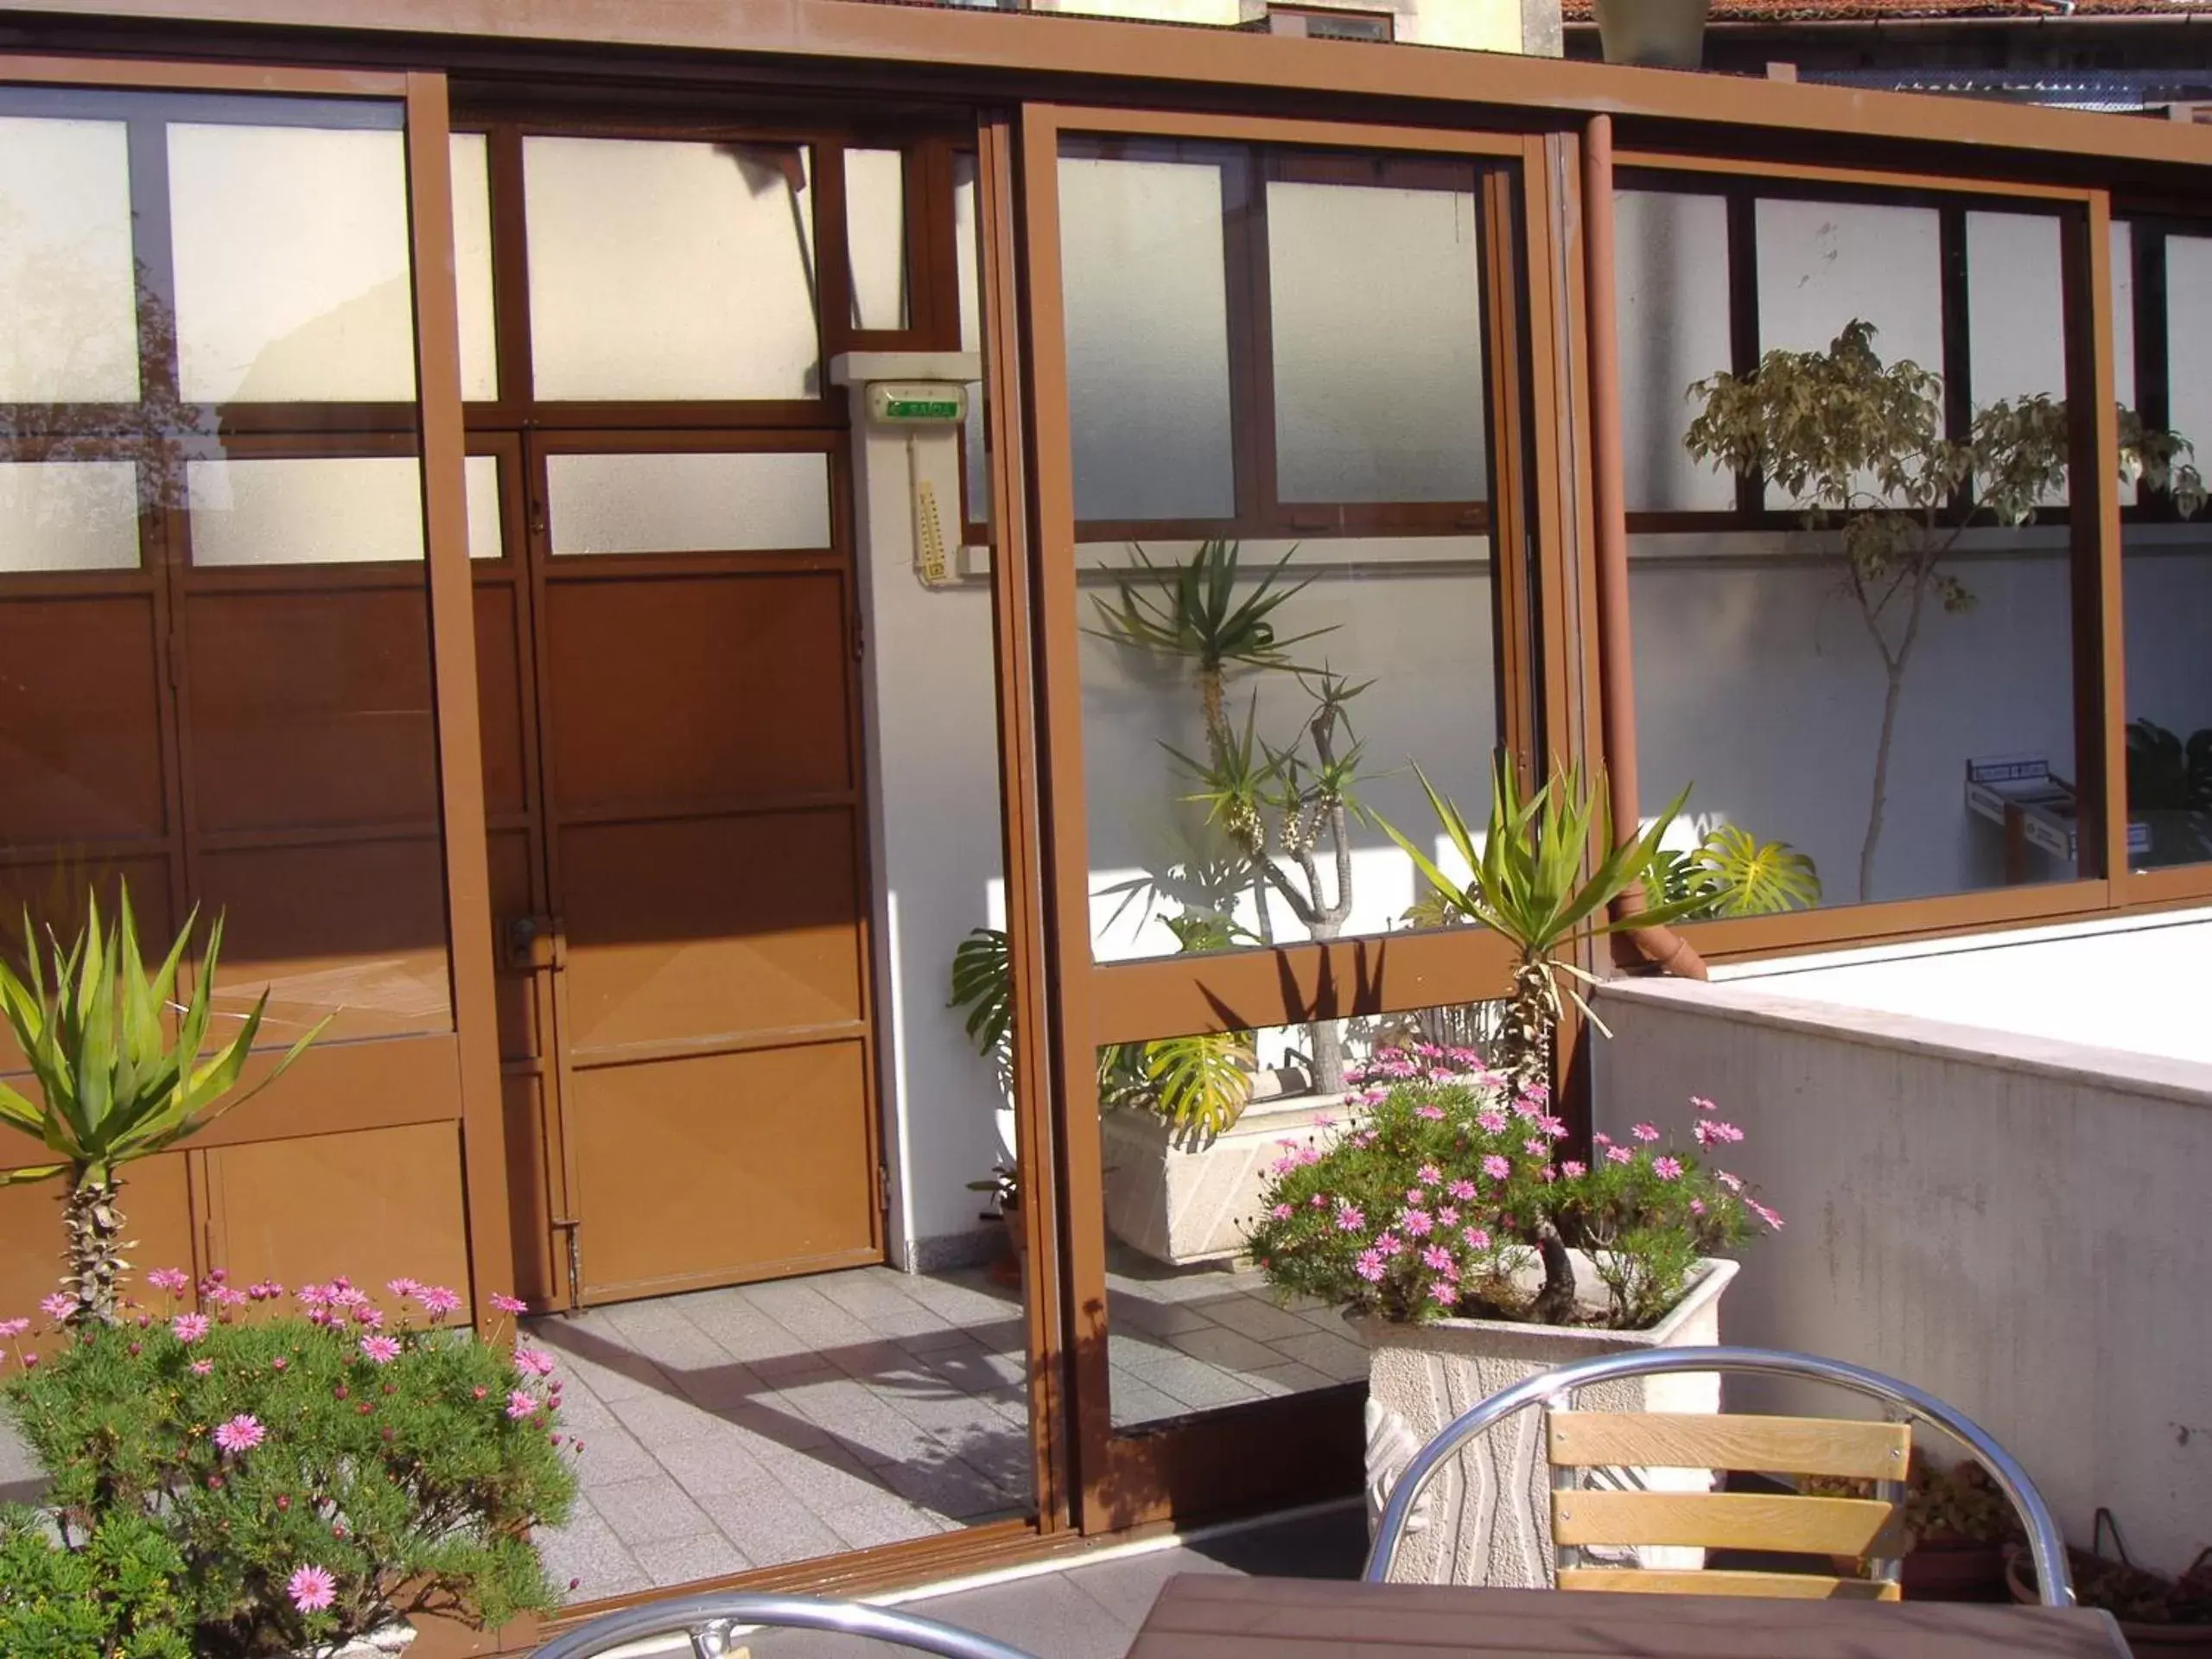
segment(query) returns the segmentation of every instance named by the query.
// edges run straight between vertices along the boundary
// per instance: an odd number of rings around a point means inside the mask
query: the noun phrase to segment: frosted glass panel
[[[472,455],[466,458],[466,500],[469,556],[473,559],[496,559],[504,556],[504,543],[499,507],[499,458],[486,455]]]
[[[1876,326],[1875,348],[1886,363],[1909,358],[1935,373],[1942,370],[1938,213],[1926,208],[1762,199],[1757,205],[1758,305],[1762,349],[1825,350],[1847,323],[1857,318]]]
[[[1971,211],[1967,216],[1970,379],[1974,405],[2039,393],[2063,399],[2066,392],[2061,230],[2056,217]]]
[[[857,329],[894,330],[906,327],[907,312],[903,154],[896,149],[854,149],[844,152],[846,210],[851,283],[852,325]]]
[[[410,401],[416,395],[404,138],[397,130],[178,124],[168,128],[181,384],[188,401]]]
[[[1471,182],[1465,192],[1271,181],[1266,191],[1279,498],[1285,502],[1340,503],[1482,500],[1487,494],[1477,210]]]
[[[1762,200],[1757,203],[1758,289],[1762,350],[1825,351],[1849,321],[1864,320],[1876,328],[1872,346],[1885,365],[1909,359],[1934,374],[1943,372],[1939,216],[1933,208]],[[1765,493],[1770,507],[1791,506],[1789,494],[1770,483]],[[1871,491],[1876,485],[1871,473],[1857,480],[1857,488]]]
[[[830,545],[828,460],[819,452],[553,454],[547,462],[553,553],[559,555],[820,549]]]
[[[1726,201],[1717,196],[1629,190],[1616,196],[1618,315],[1627,507],[1633,511],[1728,510],[1735,505],[1734,475],[1695,462],[1682,447],[1682,436],[1694,412],[1686,391],[1694,382],[1732,365]]]
[[[139,562],[136,466],[129,461],[0,464],[0,572],[134,569]]]
[[[789,147],[534,137],[524,142],[531,318],[537,396],[548,399],[799,399],[819,394],[810,152]]]
[[[982,348],[982,323],[980,290],[976,157],[961,153],[953,158],[953,217],[962,351],[980,352]],[[980,386],[969,399],[963,432],[968,518],[972,523],[988,523],[991,515],[982,395]]]
[[[1211,162],[1093,159],[1063,156],[1059,163],[1062,258],[1077,520],[1207,519],[1230,517],[1235,505],[1224,237],[1224,168]]]
[[[126,127],[119,122],[0,117],[0,403],[132,402],[139,396]]]
[[[423,553],[419,461],[412,456],[244,459],[188,462],[186,470],[194,564],[208,567],[352,563],[422,560]]]
[[[2212,465],[2212,239],[2171,234],[2165,240],[2168,307],[2170,426],[2197,445],[2199,470]]]
[[[491,216],[488,174],[488,146],[485,134],[456,132],[450,137],[454,242],[463,397],[469,400],[491,400],[498,396],[493,289]]]

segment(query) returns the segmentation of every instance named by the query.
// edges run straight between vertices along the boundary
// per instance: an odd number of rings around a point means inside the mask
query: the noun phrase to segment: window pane
[[[1809,862],[1806,891],[1771,895],[1788,907],[1914,899],[2075,878],[2075,742],[2069,534],[2063,525],[1930,527],[1910,513],[1864,520],[1894,529],[1894,541],[1862,540],[1855,573],[1840,513],[1828,528],[1636,535],[1630,543],[1643,809],[1649,814],[1694,785],[1669,846],[1729,864],[1749,844],[1782,842]],[[1760,202],[1760,309],[1767,346],[1822,351],[1854,316],[1877,324],[1872,347],[1885,368],[1906,357],[1939,375],[1943,363],[1935,212],[1914,207]],[[2031,333],[2060,334],[2050,221],[1983,213],[1971,229],[1984,270],[1969,295],[1986,299],[1976,330],[1977,400],[2041,389],[2044,341],[2015,344]],[[1942,429],[1941,385],[1929,393],[1934,428]],[[1717,896],[1709,915],[1745,913]],[[1859,494],[1853,512],[1880,512]],[[1989,298],[1982,282],[2012,285]]]
[[[828,460],[819,452],[556,454],[547,457],[552,550],[556,556],[826,548],[830,545]]]
[[[492,242],[487,139],[484,134],[462,132],[450,135],[455,255],[463,398],[486,401],[498,396],[493,289]]]
[[[1319,530],[1198,543],[1171,535],[1134,542],[1076,526],[1093,956],[1102,962],[1382,932],[1402,926],[1423,894],[1414,864],[1374,821],[1338,806],[1341,791],[1449,861],[1412,763],[1479,823],[1486,810],[1491,756],[1498,741],[1491,542],[1445,522],[1419,533],[1355,532],[1334,522]],[[1212,296],[1216,330],[1231,326],[1219,265],[1224,181],[1259,175],[1264,151],[1205,162],[1063,157],[1064,176],[1077,182],[1063,223],[1096,225],[1084,206],[1115,205],[1125,238],[1066,264],[1071,355],[1112,386],[1088,442],[1078,417],[1072,454],[1077,519],[1104,510],[1227,513],[1236,504],[1225,356],[1216,355],[1219,394],[1204,425],[1190,423],[1192,352],[1162,352],[1158,328],[1173,308],[1129,304],[1118,276],[1136,268],[1159,299]],[[1274,403],[1285,431],[1307,435],[1308,471],[1335,465],[1333,479],[1474,482],[1455,437],[1451,459],[1410,458],[1400,409],[1365,394],[1340,399],[1337,380],[1320,372],[1343,329],[1333,307],[1294,296],[1274,320],[1276,359],[1305,366],[1280,381]],[[1347,270],[1326,230],[1380,235],[1413,222],[1442,242],[1442,225],[1463,210],[1448,189],[1401,219],[1400,192],[1379,190],[1361,181],[1309,188],[1348,194],[1344,214],[1300,191],[1268,273],[1275,293],[1318,297]],[[1459,260],[1407,257],[1393,315],[1454,315],[1470,294]],[[1432,370],[1421,395],[1433,410],[1481,410],[1484,395],[1479,353],[1442,353],[1459,378]],[[1176,474],[1178,494],[1163,501],[1130,463],[1158,441],[1161,410],[1179,447],[1156,461]],[[1160,226],[1135,210],[1147,200],[1185,203],[1182,249],[1142,240]],[[1223,615],[1244,619],[1208,662],[1203,594],[1227,590]],[[1379,334],[1360,336],[1387,356],[1401,348]],[[1206,260],[1181,257],[1203,242]]]
[[[1466,190],[1395,188],[1270,181],[1267,195],[1278,494],[1286,502],[1478,501],[1488,495],[1477,211],[1471,168]]]
[[[0,571],[129,569],[139,563],[137,467],[130,461],[0,464]]]
[[[1863,321],[1875,327],[1874,348],[1885,364],[1909,359],[1933,373],[1943,372],[1938,214],[1934,209],[1762,199],[1757,203],[1758,283],[1761,349],[1825,352],[1849,321]],[[1770,482],[1766,500],[1775,508],[1793,505],[1787,493]],[[1872,489],[1869,478],[1859,480],[1859,488]]]
[[[1107,160],[1064,155],[1059,164],[1062,256],[1077,517],[1079,521],[1224,518],[1235,512],[1224,222],[1224,209],[1245,198],[1243,167],[1216,162]]]
[[[1727,207],[1719,196],[1624,190],[1616,197],[1618,315],[1626,501],[1630,511],[1728,510],[1736,505],[1733,475],[1693,461],[1681,440],[1691,415],[1687,390],[1693,383],[1732,366]]]
[[[537,396],[548,399],[800,399],[819,395],[810,151],[799,147],[531,137],[524,141],[531,329]]]
[[[403,135],[398,130],[175,124],[168,129],[181,384],[185,398],[198,402],[399,401],[414,397],[413,322]]]
[[[853,327],[859,329],[894,330],[907,327],[906,233],[903,153],[895,149],[849,149],[843,153]]]
[[[327,564],[422,560],[423,550],[419,461],[406,456],[238,459],[188,462],[186,471],[194,564],[203,566]]]
[[[499,497],[499,459],[492,455],[472,455],[466,458],[466,499],[469,556],[473,559],[499,559],[505,552]]]
[[[982,352],[983,336],[980,287],[976,156],[960,152],[953,156],[953,209],[955,250],[963,352]],[[975,524],[988,524],[991,515],[982,386],[969,399],[963,430],[968,518]]]
[[[2056,216],[1973,212],[1966,216],[1968,285],[1968,329],[1973,400],[1977,406],[2037,393],[2063,400],[2066,392],[2061,230]]]
[[[2128,716],[2132,722],[2128,767],[2132,865],[2145,868],[2212,861],[2212,659],[2205,646],[2205,623],[2212,615],[2212,513],[2200,512],[2196,518],[2172,523],[2132,523],[2126,527],[2123,567]],[[2199,469],[2212,462],[2212,239],[2171,234],[2164,240],[2168,327],[2169,426],[2196,447]]]
[[[0,117],[0,404],[136,401],[139,385],[126,128],[121,122]]]

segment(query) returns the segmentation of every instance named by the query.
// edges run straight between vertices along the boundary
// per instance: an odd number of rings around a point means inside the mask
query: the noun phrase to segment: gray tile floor
[[[550,1569],[581,1602],[902,1541],[1027,1510],[1031,1476],[1021,1307],[1017,1293],[979,1270],[923,1277],[869,1268],[630,1304],[531,1321],[531,1338],[558,1359],[569,1429],[582,1440],[582,1494],[569,1525],[541,1537]],[[1167,1269],[1116,1254],[1109,1272],[1112,1400],[1117,1423],[1145,1421],[1363,1377],[1366,1356],[1327,1310],[1276,1306],[1255,1275],[1223,1268]]]

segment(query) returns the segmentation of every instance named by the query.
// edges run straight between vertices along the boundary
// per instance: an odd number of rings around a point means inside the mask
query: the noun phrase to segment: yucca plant
[[[1573,982],[1595,982],[1588,973],[1558,953],[1579,932],[1600,935],[1671,923],[1695,913],[1696,902],[1664,899],[1656,874],[1661,841],[1688,797],[1685,790],[1640,836],[1616,847],[1601,775],[1593,784],[1577,768],[1555,773],[1548,784],[1524,798],[1509,756],[1497,757],[1488,827],[1479,845],[1460,810],[1414,768],[1445,836],[1473,873],[1465,883],[1451,879],[1408,836],[1379,816],[1374,821],[1408,855],[1427,882],[1435,910],[1491,928],[1511,944],[1517,956],[1511,995],[1491,1063],[1521,1091],[1543,1084],[1550,1074],[1554,1038],[1567,998],[1591,1014]],[[1639,883],[1651,890],[1647,907],[1618,918],[1604,913],[1612,900]],[[1607,853],[1586,876],[1583,867],[1594,831]]]
[[[321,1024],[295,1044],[254,1090],[235,1092],[269,1000],[264,993],[229,1041],[203,1060],[213,1017],[212,990],[224,929],[219,915],[213,925],[190,1001],[178,1008],[175,1035],[167,1027],[180,968],[198,919],[196,907],[156,971],[146,973],[126,886],[113,924],[104,925],[96,894],[87,897],[87,925],[67,950],[50,936],[51,985],[27,913],[25,977],[0,960],[0,1007],[27,1059],[41,1097],[37,1102],[0,1083],[0,1122],[41,1141],[54,1160],[0,1175],[0,1183],[14,1185],[64,1177],[69,1188],[65,1205],[68,1271],[62,1281],[74,1324],[114,1323],[118,1276],[125,1267],[121,1169],[133,1160],[169,1149],[274,1079],[321,1033]]]

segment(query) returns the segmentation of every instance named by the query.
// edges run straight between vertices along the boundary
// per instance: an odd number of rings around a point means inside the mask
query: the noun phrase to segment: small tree
[[[1887,799],[1889,767],[1904,682],[1931,600],[1953,614],[1971,609],[1976,597],[1945,564],[1967,529],[1978,524],[2018,526],[2065,487],[2070,454],[2067,404],[2043,395],[2000,401],[1975,412],[1963,437],[1948,432],[1941,377],[1905,359],[1886,365],[1874,349],[1875,327],[1854,319],[1824,352],[1769,351],[1749,375],[1714,374],[1689,388],[1700,408],[1683,440],[1692,456],[1746,474],[1763,474],[1789,493],[1807,529],[1840,531],[1846,570],[1844,585],[1884,665],[1885,698],[1859,869],[1858,898],[1870,899]],[[2171,494],[2183,512],[2194,514],[2206,498],[2190,443],[2175,434],[2147,429],[2124,408],[2120,414],[2123,474]]]
[[[114,1324],[118,1280],[128,1248],[119,1198],[124,1165],[175,1146],[276,1078],[321,1032],[321,1024],[301,1039],[253,1090],[234,1094],[267,1004],[265,991],[230,1041],[203,1061],[212,1018],[212,988],[223,931],[219,916],[212,929],[190,1001],[178,1008],[174,1038],[168,1026],[178,973],[198,915],[194,910],[156,974],[146,974],[126,886],[120,894],[118,923],[104,928],[96,895],[88,895],[88,924],[70,948],[51,939],[53,983],[49,992],[29,917],[25,918],[27,982],[0,960],[0,1007],[39,1086],[38,1103],[0,1083],[0,1122],[41,1141],[57,1160],[0,1175],[0,1184],[14,1185],[65,1176],[68,1272],[62,1281],[74,1324]]]

